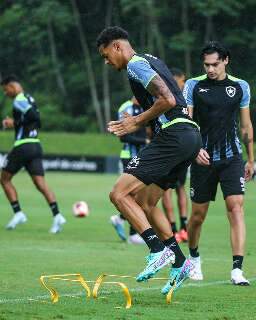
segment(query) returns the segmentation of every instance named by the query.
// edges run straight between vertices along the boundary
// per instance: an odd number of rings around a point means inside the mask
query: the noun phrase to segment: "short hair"
[[[0,83],[2,86],[7,85],[12,82],[19,82],[19,81],[16,75],[12,74],[14,75],[9,75],[4,77],[1,81]]]
[[[230,61],[231,58],[230,51],[223,45],[219,42],[217,41],[209,41],[204,47],[201,52],[200,58],[203,60],[205,54],[207,54],[218,53],[219,59],[224,60],[228,57]]]
[[[112,26],[104,29],[98,36],[96,41],[98,49],[102,44],[105,48],[106,47],[114,40],[123,39],[125,40],[128,40],[129,36],[128,32],[122,28],[118,26]]]
[[[185,76],[185,74],[181,69],[175,68],[171,68],[170,70],[173,76],[180,77]]]

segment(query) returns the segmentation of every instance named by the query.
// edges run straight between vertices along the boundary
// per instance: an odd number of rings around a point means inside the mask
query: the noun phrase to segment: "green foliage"
[[[230,47],[232,55],[231,70],[233,75],[248,81],[252,88],[252,107],[256,103],[254,85],[256,78],[254,70],[256,42],[254,24],[256,5],[256,0],[184,0],[178,1],[136,0],[117,0],[112,2],[113,6],[107,21],[108,10],[110,2],[99,0],[76,1],[80,15],[81,22],[88,46],[90,56],[84,55],[81,49],[81,36],[78,31],[70,1],[52,0],[22,0],[18,1],[0,1],[0,41],[1,45],[0,56],[0,77],[13,72],[19,76],[26,91],[34,96],[42,113],[43,127],[48,130],[62,130],[88,132],[98,130],[91,90],[85,63],[89,57],[92,62],[96,85],[94,89],[97,94],[103,115],[106,98],[109,96],[111,107],[111,113],[114,120],[118,106],[131,95],[129,85],[123,80],[126,76],[110,69],[108,78],[109,92],[103,91],[103,62],[96,49],[95,40],[98,34],[107,24],[120,25],[129,31],[131,41],[138,52],[148,52],[163,58],[170,67],[179,67],[190,75],[198,75],[201,71],[202,65],[198,58],[200,49],[206,39],[216,39],[225,43]],[[10,102],[0,96],[1,115],[10,114]]]

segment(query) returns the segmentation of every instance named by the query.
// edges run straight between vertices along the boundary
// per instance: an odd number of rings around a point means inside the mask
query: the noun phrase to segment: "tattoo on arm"
[[[162,97],[169,100],[170,99],[175,101],[175,99],[173,95],[170,90],[162,79],[159,75],[156,75],[150,82],[148,86],[147,85],[147,89],[151,95],[157,97],[157,98]]]

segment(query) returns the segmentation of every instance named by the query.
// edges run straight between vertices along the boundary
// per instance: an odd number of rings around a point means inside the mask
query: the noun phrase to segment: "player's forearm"
[[[245,146],[247,154],[248,161],[253,162],[254,160],[253,140],[253,129],[251,123],[244,127],[241,128],[242,140]]]
[[[135,117],[136,124],[140,125],[138,126],[146,125],[150,120],[154,119],[168,111],[170,109],[176,106],[176,102],[174,98],[174,100],[169,98],[159,97],[154,103],[148,110]]]

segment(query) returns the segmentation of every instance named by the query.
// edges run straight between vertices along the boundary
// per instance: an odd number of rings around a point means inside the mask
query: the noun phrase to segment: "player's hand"
[[[210,165],[210,160],[209,162],[210,157],[206,150],[202,149],[200,149],[199,153],[196,159],[196,161],[199,165],[203,165],[206,166]]]
[[[133,132],[138,130],[139,128],[138,124],[136,122],[135,117],[127,113],[124,113],[124,118],[118,121],[112,121],[108,123],[108,131],[115,134],[117,136],[122,136]]]
[[[2,125],[4,129],[10,128],[13,128],[14,126],[14,120],[12,118],[6,117],[4,120],[3,118]]]
[[[252,177],[254,172],[254,162],[250,161],[248,161],[245,166],[245,181],[249,181]]]

